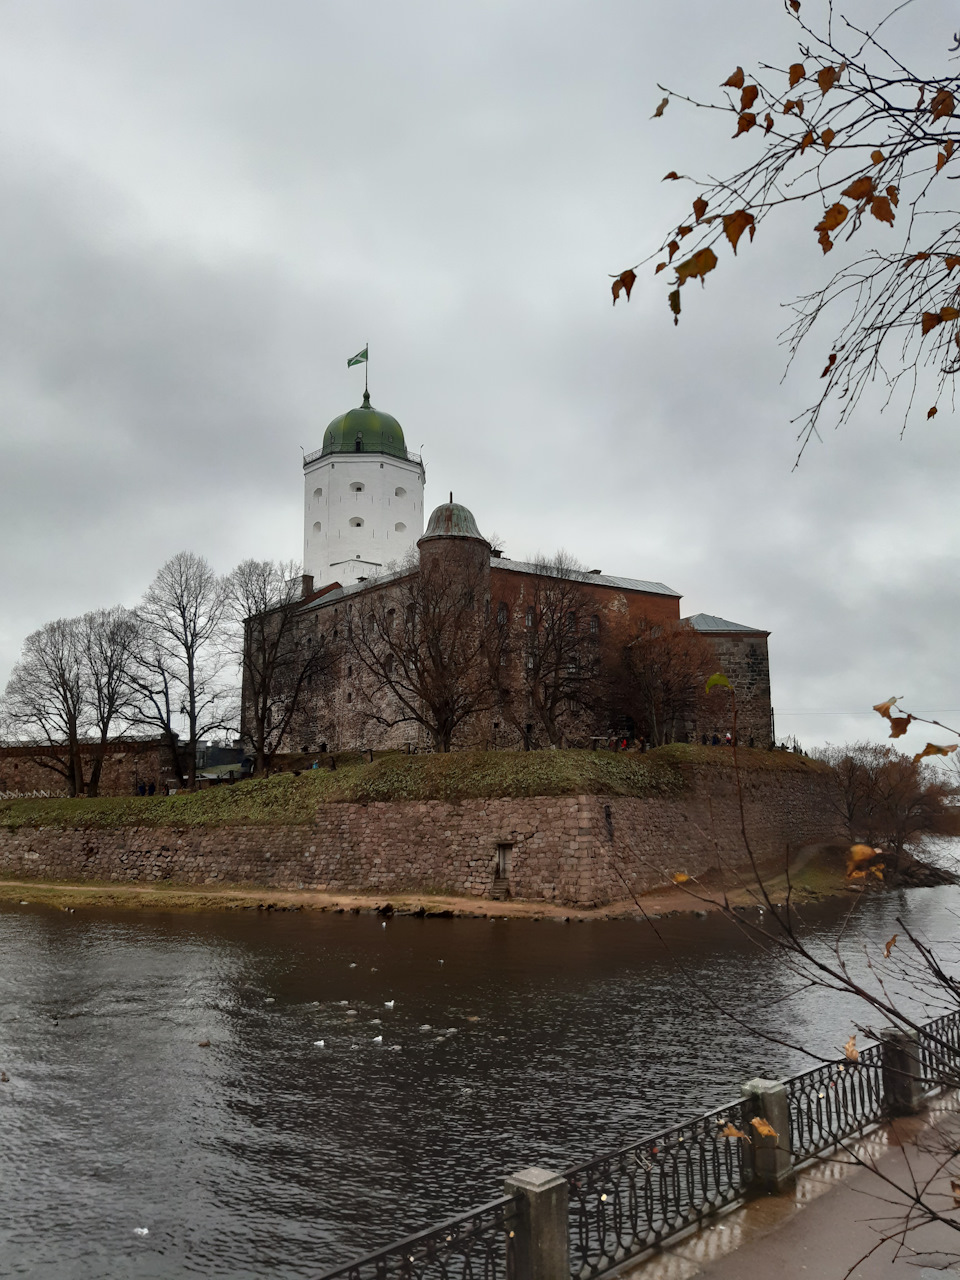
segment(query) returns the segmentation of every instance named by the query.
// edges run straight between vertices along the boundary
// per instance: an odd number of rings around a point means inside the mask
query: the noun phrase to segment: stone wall
[[[625,882],[637,893],[663,883],[677,870],[694,876],[715,864],[717,850],[730,863],[744,862],[736,792],[730,769],[709,766],[689,771],[687,789],[676,798],[572,797],[381,803],[332,803],[319,807],[313,824],[295,827],[163,828],[112,829],[0,828],[0,877],[153,883],[160,881],[197,885],[250,884],[265,887],[367,892],[387,896],[413,892],[487,896],[504,887],[512,896],[585,906],[627,898]],[[836,837],[840,833],[829,804],[830,774],[814,771],[762,771],[746,777],[744,789],[748,833],[758,857],[780,857],[788,849]],[[498,854],[507,884],[496,880]]]
[[[160,740],[114,739],[102,747],[92,744],[84,745],[82,754],[84,779],[88,780],[95,757],[101,754],[103,761],[99,787],[100,796],[136,796],[140,782],[161,794],[166,783],[177,785],[169,746]],[[50,748],[22,746],[0,747],[0,794],[13,797],[44,791],[53,796],[67,796],[66,771],[69,766],[66,754]]]

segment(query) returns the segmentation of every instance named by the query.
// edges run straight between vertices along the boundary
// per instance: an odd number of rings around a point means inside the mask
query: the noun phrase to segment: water
[[[663,938],[636,922],[431,920],[249,912],[201,915],[56,911],[29,905],[0,909],[0,1066],[11,1079],[0,1087],[0,1276],[60,1280],[180,1280],[186,1276],[308,1278],[339,1262],[499,1193],[503,1173],[534,1164],[558,1168],[723,1102],[751,1075],[782,1075],[807,1064],[799,1052],[757,1036],[751,1027],[832,1054],[848,1037],[857,1007],[846,997],[809,991],[787,998],[790,979],[723,920],[679,917],[659,922]],[[898,912],[934,940],[955,934],[960,888],[874,897],[862,906],[862,932],[876,944],[891,935]],[[809,928],[824,939],[834,936],[841,907],[834,902],[812,912]]]

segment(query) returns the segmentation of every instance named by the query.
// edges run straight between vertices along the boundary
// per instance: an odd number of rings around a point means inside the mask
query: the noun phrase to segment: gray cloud
[[[681,326],[670,324],[663,285],[644,274],[628,307],[611,308],[606,275],[648,252],[695,192],[659,180],[668,168],[719,172],[739,154],[721,127],[673,101],[662,121],[651,121],[658,81],[706,90],[751,56],[788,60],[790,27],[775,9],[739,0],[718,25],[714,8],[688,0],[657,11],[622,0],[596,5],[495,0],[479,5],[373,0],[362,9],[329,3],[127,5],[57,1],[6,5],[0,21],[0,405],[3,427],[1,681],[27,632],[50,617],[137,597],[166,557],[187,546],[226,570],[243,557],[300,555],[300,447],[316,447],[326,421],[360,398],[359,376],[344,360],[369,339],[374,402],[396,414],[428,463],[428,503],[452,489],[517,557],[562,545],[595,568],[666,581],[685,594],[684,606],[769,628],[779,730],[810,742],[883,735],[870,704],[897,691],[919,710],[960,707],[952,640],[960,620],[956,589],[958,448],[949,412],[899,439],[899,421],[868,401],[848,427],[810,448],[797,471],[792,427],[825,356],[815,340],[782,386],[781,303],[824,271],[806,215],[765,230],[685,301]],[[945,49],[953,14],[933,0],[899,34],[918,54]]]

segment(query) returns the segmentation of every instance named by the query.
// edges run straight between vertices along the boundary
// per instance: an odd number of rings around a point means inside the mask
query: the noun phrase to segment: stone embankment
[[[416,893],[481,897],[510,897],[587,907],[617,901],[664,884],[676,871],[698,876],[718,864],[742,865],[747,859],[734,774],[728,769],[691,768],[684,789],[675,796],[623,797],[591,795],[441,801],[333,802],[318,805],[312,822],[303,825],[70,827],[60,826],[0,827],[0,877],[19,880],[84,881],[207,886],[252,885],[281,889],[384,894]],[[768,864],[799,847],[838,837],[838,822],[830,804],[831,775],[812,771],[756,772],[742,778],[745,828],[755,857]]]

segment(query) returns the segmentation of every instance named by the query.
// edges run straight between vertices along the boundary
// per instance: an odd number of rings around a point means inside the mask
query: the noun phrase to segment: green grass
[[[355,752],[338,755],[336,771],[307,769],[298,776],[289,771],[264,780],[253,780],[170,797],[130,797],[87,799],[25,799],[0,802],[0,826],[11,829],[47,826],[66,828],[274,826],[311,824],[318,805],[347,801],[368,803],[438,799],[453,802],[475,798],[554,796],[581,794],[623,796],[675,795],[684,788],[682,766],[706,764],[719,768],[733,768],[729,749],[676,744],[643,754],[577,750],[528,752],[457,752],[446,755],[379,754],[371,764]],[[742,750],[739,754],[743,771],[820,771],[826,766],[789,753]]]
[[[415,801],[433,799],[456,801],[472,798],[605,794],[631,796],[674,794],[682,788],[682,778],[669,763],[656,763],[652,756],[569,751],[545,752],[458,752],[447,755],[411,755],[384,752],[370,764],[356,754],[337,756],[337,770],[307,770],[296,776],[288,771],[264,780],[253,780],[170,797],[133,797],[86,799],[29,799],[0,801],[0,826],[10,828],[47,826],[80,829],[135,826],[158,827],[252,825],[308,825],[318,805],[337,802]]]

